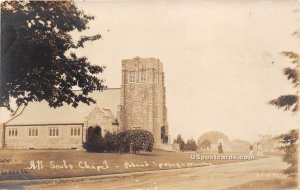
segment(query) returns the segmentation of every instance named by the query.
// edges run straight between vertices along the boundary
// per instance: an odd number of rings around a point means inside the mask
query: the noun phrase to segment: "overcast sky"
[[[170,132],[174,138],[179,132],[186,138],[197,138],[204,132],[215,130],[223,131],[232,140],[238,138],[252,141],[257,139],[259,134],[278,134],[300,126],[300,117],[298,113],[285,112],[267,104],[266,102],[282,94],[291,93],[295,91],[282,74],[282,69],[287,65],[288,60],[279,55],[282,50],[299,50],[300,40],[291,35],[294,30],[300,28],[300,11],[300,2],[288,0],[261,1],[239,0],[188,1],[123,1],[103,2],[90,1],[78,2],[78,6],[87,13],[95,16],[95,20],[90,23],[90,30],[84,34],[102,34],[103,38],[98,41],[87,44],[86,48],[80,51],[81,55],[87,56],[92,64],[104,65],[108,66],[102,77],[106,79],[108,87],[120,87],[121,75],[121,60],[138,56],[143,57],[155,57],[160,59],[164,67],[167,98],[168,117]]]
[[[87,56],[93,64],[106,65],[107,69],[104,76],[109,87],[120,87],[121,75],[121,59],[137,57],[158,57],[163,63],[166,78],[167,100],[169,126],[173,137],[180,133],[186,138],[192,137],[197,138],[204,132],[212,130],[221,130],[232,139],[239,138],[250,140],[256,140],[259,134],[277,134],[300,126],[300,119],[299,114],[294,114],[277,109],[267,104],[269,100],[285,93],[294,93],[289,82],[282,75],[282,69],[288,61],[278,53],[284,50],[294,50],[299,49],[299,40],[290,35],[295,30],[300,28],[298,8],[300,3],[295,1],[208,1],[149,1],[83,2],[78,4],[84,11],[97,17],[90,25],[91,29],[89,34],[99,33],[103,35],[103,39],[93,43],[81,53]]]

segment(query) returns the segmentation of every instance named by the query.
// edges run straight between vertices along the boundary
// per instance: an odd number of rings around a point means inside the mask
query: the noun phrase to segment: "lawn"
[[[234,162],[243,161],[243,160],[202,160],[191,159],[191,154],[199,154],[197,153],[170,152],[155,150],[150,153],[130,154],[108,153],[89,153],[84,151],[68,150],[0,150],[0,180],[12,180],[58,178],[86,176],[100,175],[120,173],[125,173],[143,171],[186,168],[191,167],[200,167]],[[230,154],[224,154],[221,156],[232,155]],[[259,159],[263,157],[255,157],[255,159]],[[242,155],[236,153],[233,155]]]

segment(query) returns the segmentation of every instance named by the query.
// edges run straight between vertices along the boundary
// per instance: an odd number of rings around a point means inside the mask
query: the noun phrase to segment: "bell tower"
[[[121,97],[119,113],[120,129],[122,131],[137,129],[142,129],[150,131],[154,137],[154,147],[159,147],[160,144],[169,142],[168,136],[169,132],[167,120],[167,114],[165,92],[166,92],[164,82],[164,74],[162,64],[159,59],[153,58],[141,58],[137,57],[135,58],[122,60],[122,72],[121,93]]]

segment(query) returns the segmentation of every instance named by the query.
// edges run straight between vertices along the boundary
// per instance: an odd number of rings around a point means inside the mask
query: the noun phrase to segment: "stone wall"
[[[82,143],[85,142],[87,133],[88,127],[92,126],[93,127],[99,126],[102,130],[102,135],[104,136],[106,132],[118,132],[119,130],[118,125],[112,124],[115,122],[115,118],[109,110],[104,110],[97,106],[91,112],[81,124],[67,124],[57,125],[59,124],[40,125],[12,126],[14,125],[5,126],[5,142],[5,148],[12,149],[82,149]],[[50,134],[50,129],[58,129],[58,135],[52,136]],[[80,130],[80,134],[72,135],[72,129]],[[30,134],[29,130],[37,130],[38,134],[34,136]],[[4,140],[4,137],[2,140],[2,128],[0,127],[0,144]],[[0,145],[0,149],[2,147],[1,144]]]
[[[122,74],[121,97],[121,104],[119,113],[120,123],[120,128],[124,131],[132,129],[142,129],[147,130],[153,133],[156,145],[161,143],[161,127],[165,126],[168,130],[167,122],[165,100],[164,74],[163,71],[162,64],[159,59],[151,58],[140,58],[138,57],[133,59],[127,59],[122,61]],[[145,80],[141,80],[145,74]]]
[[[83,141],[86,142],[87,136],[87,132],[89,127],[97,127],[97,126],[101,128],[101,133],[103,137],[108,132],[114,133],[115,131],[116,133],[120,130],[119,129],[118,125],[114,125],[115,117],[112,115],[107,115],[103,110],[103,109],[97,106],[86,118],[86,120],[84,123],[84,137]]]
[[[5,126],[5,140],[6,148],[11,149],[68,149],[75,148],[82,149],[82,133],[83,125],[77,124],[72,125],[53,125],[31,126]],[[80,128],[80,136],[71,136],[71,128]],[[50,128],[58,128],[59,131],[58,136],[50,136]],[[29,129],[38,129],[38,136],[29,136]],[[10,136],[8,131],[16,129],[18,135],[14,136]]]

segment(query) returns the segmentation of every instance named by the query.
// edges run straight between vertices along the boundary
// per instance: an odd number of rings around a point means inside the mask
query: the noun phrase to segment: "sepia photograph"
[[[0,190],[204,190],[299,190],[299,143],[300,113],[299,107],[300,81],[300,0],[1,0],[0,113]]]

